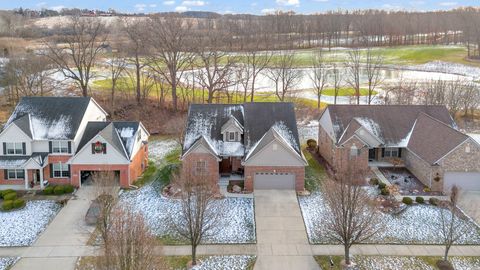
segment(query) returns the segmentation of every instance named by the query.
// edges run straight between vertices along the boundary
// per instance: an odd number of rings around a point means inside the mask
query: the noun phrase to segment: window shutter
[[[68,168],[68,177],[71,177],[71,167],[69,163]]]
[[[68,141],[68,153],[72,153],[71,145],[71,141]]]
[[[26,143],[24,142],[22,143],[23,155],[26,155]]]
[[[398,150],[398,157],[400,157],[401,159],[402,150],[400,147]]]
[[[6,144],[4,141],[3,146],[3,154],[6,155]]]
[[[50,174],[50,178],[53,178],[53,164],[51,163],[49,164]]]
[[[52,141],[49,141],[49,153],[52,153]]]
[[[101,144],[103,145],[103,154],[106,154],[107,152],[107,147],[106,149],[107,145],[106,143]]]
[[[91,144],[92,154],[95,154],[95,144],[93,143]]]
[[[5,180],[8,179],[8,171],[6,168],[4,171],[4,178]]]
[[[385,157],[385,148],[382,148],[382,157]]]

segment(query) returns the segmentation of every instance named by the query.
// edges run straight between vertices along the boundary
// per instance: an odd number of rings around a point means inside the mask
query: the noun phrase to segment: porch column
[[[39,169],[40,173],[40,186],[42,190],[44,187],[44,181],[43,172],[43,168],[41,168]]]
[[[24,173],[25,187],[26,190],[29,189],[29,185],[28,170],[26,169],[24,169]]]

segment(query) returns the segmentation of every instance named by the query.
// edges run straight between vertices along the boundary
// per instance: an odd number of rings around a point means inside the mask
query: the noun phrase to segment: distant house
[[[224,187],[230,183],[243,183],[246,191],[252,191],[256,189],[281,189],[304,190],[304,175],[306,163],[301,151],[293,103],[246,103],[239,105],[215,104],[199,104],[191,105],[189,109],[183,146],[182,157],[183,166],[194,173],[206,171],[210,180]]]
[[[148,147],[147,143],[149,134],[140,122],[112,122],[106,121],[107,114],[92,98],[84,97],[24,97],[18,104],[0,134],[0,170],[4,170],[0,177],[0,188],[44,188],[47,183],[54,184],[71,184],[79,188],[92,172],[103,171],[114,171],[122,187],[128,187],[141,175],[147,165]]]
[[[360,168],[366,169],[370,166],[380,166],[400,161],[425,185],[429,187],[434,191],[443,191],[455,184],[466,190],[480,190],[480,144],[471,137],[458,130],[446,107],[440,106],[407,105],[389,106],[338,105],[329,105],[320,117],[318,145],[319,152],[335,171],[340,172],[344,171],[349,161],[355,156]]]

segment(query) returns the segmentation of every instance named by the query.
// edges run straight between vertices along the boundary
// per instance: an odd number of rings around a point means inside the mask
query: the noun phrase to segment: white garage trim
[[[448,192],[455,183],[461,190],[466,191],[480,191],[480,172],[446,172],[444,176],[444,192]]]
[[[286,189],[290,189],[295,190],[295,174],[291,173],[284,173],[262,172],[256,172],[254,178],[254,189],[281,189],[285,190]]]

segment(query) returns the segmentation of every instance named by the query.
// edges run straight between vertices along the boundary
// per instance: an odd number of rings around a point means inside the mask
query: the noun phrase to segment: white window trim
[[[399,155],[399,149],[397,148],[385,148],[384,153],[384,157],[398,157]],[[393,153],[396,153],[394,156]]]
[[[70,176],[70,171],[68,169],[68,164],[60,162],[56,163],[53,163],[52,166],[52,174],[53,178],[69,178]],[[55,171],[60,171],[60,176],[55,176]],[[58,167],[58,165],[60,166],[60,170],[55,170],[55,166],[57,165]],[[69,175],[67,176],[63,176],[63,172],[68,172]],[[65,171],[63,167],[63,166],[67,166]]]
[[[6,155],[26,155],[26,153],[23,153],[23,142],[6,142],[5,147],[6,147],[5,151]],[[13,146],[14,153],[9,153],[8,150],[10,149],[12,149],[7,146],[10,144],[14,145]],[[18,145],[20,145],[20,149],[21,151],[20,153],[16,153],[17,148],[15,147]]]
[[[235,132],[228,132],[228,141],[235,141]]]
[[[24,169],[7,169],[7,180],[12,180],[25,179],[25,173]],[[19,178],[18,176],[18,172],[20,171],[24,173],[23,178]],[[15,177],[13,178],[10,177],[10,171],[14,171]]]
[[[68,147],[69,141],[63,141],[59,140],[57,141],[51,141],[52,145],[52,153],[50,154],[70,154]],[[64,152],[60,149],[62,149],[62,143],[63,143],[67,144],[63,146],[66,146],[66,151]],[[55,152],[54,150],[55,148],[55,144],[57,144],[57,148],[59,149],[59,152]]]

